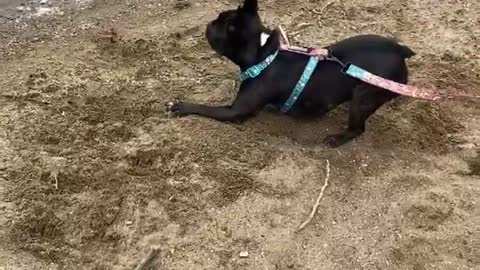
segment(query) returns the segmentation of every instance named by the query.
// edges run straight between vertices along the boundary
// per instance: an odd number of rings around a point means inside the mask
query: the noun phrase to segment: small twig
[[[281,34],[283,38],[286,43],[286,45],[290,46],[290,43],[287,36],[285,32],[281,26],[280,24],[278,27]]]
[[[58,189],[58,173],[56,172],[51,173],[53,174],[53,178],[55,182],[54,183],[55,190],[56,189]]]
[[[303,22],[305,23],[300,23],[295,27],[298,29],[305,28],[310,26],[314,26],[313,25],[312,23],[307,23]]]
[[[311,23],[301,23],[296,26],[297,31],[296,29],[296,31],[291,33],[291,36],[295,37],[299,35],[303,32],[305,31],[305,29],[311,26],[313,26],[313,24]]]
[[[6,45],[6,47],[9,47],[16,39],[16,37],[13,37]]]
[[[321,9],[320,13],[322,13],[330,6],[337,1],[335,0],[333,0],[329,2]]]
[[[320,11],[318,11],[314,9],[312,9],[312,11],[313,13],[318,15],[322,15],[325,10],[334,3],[336,2],[336,0],[332,0],[322,7]]]
[[[149,252],[145,258],[138,264],[134,270],[147,270],[148,265],[158,254],[160,250],[159,248],[151,248]]]
[[[297,232],[301,231],[302,230],[310,223],[314,216],[317,211],[320,202],[323,196],[324,192],[327,187],[329,183],[330,171],[330,163],[328,159],[327,158],[326,165],[326,175],[324,184],[322,188],[321,187],[321,191],[318,196],[315,204],[307,220],[301,224],[297,230]]]
[[[386,32],[391,35],[394,40],[398,42],[399,40],[399,39],[395,33],[387,27],[383,27]]]

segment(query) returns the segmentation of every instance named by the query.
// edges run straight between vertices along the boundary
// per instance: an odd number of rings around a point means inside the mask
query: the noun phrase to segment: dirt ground
[[[463,99],[433,102],[402,98],[384,107],[369,120],[367,133],[352,143],[337,149],[328,149],[321,142],[325,135],[344,128],[346,120],[346,106],[317,121],[295,121],[284,116],[265,113],[242,125],[220,123],[198,117],[172,118],[164,111],[167,100],[182,99],[221,104],[231,101],[238,83],[236,66],[214,56],[204,38],[205,26],[219,11],[236,5],[238,1],[148,0],[97,0],[79,9],[67,9],[57,15],[33,18],[26,23],[5,22],[0,28],[0,269],[133,269],[154,246],[160,250],[150,263],[151,269],[432,269],[480,269],[480,102]],[[475,0],[352,0],[338,1],[260,0],[262,16],[268,26],[282,25],[296,43],[321,46],[358,33],[376,33],[395,37],[418,53],[409,63],[412,83],[480,95],[480,2]],[[300,233],[294,231],[306,219],[323,184],[326,159],[331,165],[330,184],[313,221]],[[248,251],[248,258],[239,258],[242,251]]]

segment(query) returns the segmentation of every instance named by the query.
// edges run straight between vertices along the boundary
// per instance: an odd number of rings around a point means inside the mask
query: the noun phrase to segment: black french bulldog
[[[303,92],[287,114],[294,116],[320,116],[346,101],[351,101],[349,115],[348,129],[342,133],[328,136],[323,141],[332,147],[337,147],[362,134],[365,130],[365,121],[382,105],[398,96],[398,94],[368,84],[342,73],[342,65],[332,61],[320,61]],[[169,110],[179,116],[194,114],[222,121],[241,122],[253,116],[267,105],[274,104],[283,104],[289,97],[309,60],[309,56],[279,50],[277,57],[259,76],[243,81],[232,106],[210,106],[185,102],[169,103]],[[232,61],[243,71],[260,62],[279,49],[281,36],[279,30],[271,30],[263,25],[259,16],[257,0],[246,0],[238,9],[221,12],[217,18],[208,24],[206,34],[209,44],[216,52]],[[401,83],[407,84],[408,72],[405,60],[415,55],[413,51],[385,37],[374,35],[359,35],[325,47],[334,56],[344,63],[352,63],[382,77]]]

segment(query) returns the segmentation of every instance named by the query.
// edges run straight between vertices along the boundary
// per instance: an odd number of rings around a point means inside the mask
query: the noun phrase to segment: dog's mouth
[[[209,23],[206,30],[206,36],[208,43],[210,46],[215,52],[216,53],[220,55],[223,55],[224,51],[222,47],[223,46],[219,46],[219,43],[221,40],[218,35],[214,28],[213,23]]]
[[[209,44],[212,50],[212,57],[217,57],[219,58],[224,56],[224,54],[222,50],[210,42],[209,43]]]
[[[209,23],[206,28],[206,30],[205,34],[209,44],[212,46],[216,38],[215,37],[214,30],[211,28],[215,27],[213,25],[213,23]]]

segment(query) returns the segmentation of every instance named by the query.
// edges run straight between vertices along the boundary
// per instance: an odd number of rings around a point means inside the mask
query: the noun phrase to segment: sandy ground
[[[172,118],[165,112],[164,103],[177,98],[212,103],[228,103],[237,89],[236,67],[214,56],[204,39],[204,26],[220,10],[236,5],[237,1],[98,0],[80,9],[67,9],[56,15],[31,19],[27,26],[13,21],[1,23],[0,31],[0,269],[132,269],[155,246],[161,250],[150,263],[151,269],[424,269],[480,269],[480,103],[463,99],[431,102],[402,98],[381,109],[369,122],[367,134],[340,149],[330,149],[321,144],[323,137],[344,127],[347,109],[339,108],[322,120],[302,122],[266,113],[242,125],[226,124],[198,117]],[[295,42],[311,45],[324,45],[357,33],[377,33],[396,37],[418,53],[409,63],[412,83],[479,94],[480,1],[471,0],[334,1],[318,14],[328,1],[261,1],[262,13],[268,25],[282,24]],[[330,184],[313,221],[300,233],[294,231],[307,217],[325,178],[326,159],[332,166]],[[248,251],[248,258],[239,258],[242,251]]]
[[[90,0],[0,0],[0,24],[6,24],[12,21],[16,21],[17,23],[28,17],[36,17],[44,15],[52,14],[56,11],[60,11],[60,7],[70,6],[68,8],[72,8],[83,2],[86,2]]]

